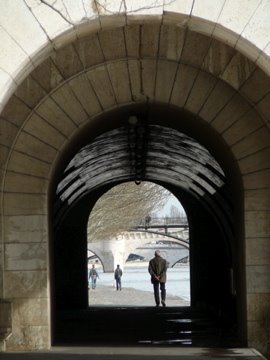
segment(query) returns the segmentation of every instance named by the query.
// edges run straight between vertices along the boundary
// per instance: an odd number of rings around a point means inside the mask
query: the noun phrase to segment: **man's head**
[[[160,256],[160,250],[156,250],[155,252],[155,256]]]

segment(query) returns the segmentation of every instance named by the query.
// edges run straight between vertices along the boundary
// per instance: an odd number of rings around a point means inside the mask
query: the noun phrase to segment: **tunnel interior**
[[[211,336],[204,330],[198,340],[192,339],[191,345],[217,346],[217,341],[231,341],[230,345],[243,336],[239,335],[241,319],[244,315],[239,309],[238,283],[241,276],[238,258],[238,250],[241,245],[239,233],[238,209],[241,205],[241,194],[238,173],[231,156],[222,140],[196,116],[188,113],[156,104],[145,104],[140,107],[130,107],[112,112],[97,121],[99,125],[93,124],[78,135],[63,156],[55,174],[51,199],[51,239],[50,244],[52,297],[52,344],[89,344],[118,345],[121,337],[121,345],[126,344],[154,343],[161,344],[179,344],[179,329],[175,331],[175,323],[171,320],[183,316],[193,318],[200,311],[216,319],[223,330],[233,329],[234,333],[227,336],[226,340]],[[176,196],[185,209],[188,218],[190,237],[190,270],[191,306],[187,309],[167,309],[161,314],[157,315],[152,308],[121,309],[103,308],[88,310],[87,254],[87,224],[89,215],[97,200],[114,185],[133,180],[139,187],[142,181],[151,181],[164,187]],[[115,334],[115,329],[108,326],[108,321],[114,324],[114,315],[123,329]],[[96,329],[94,338],[90,336],[92,327]],[[129,315],[138,320],[129,322]],[[70,331],[74,326],[81,331]],[[135,331],[143,325],[144,331]],[[153,316],[158,323],[153,325]]]

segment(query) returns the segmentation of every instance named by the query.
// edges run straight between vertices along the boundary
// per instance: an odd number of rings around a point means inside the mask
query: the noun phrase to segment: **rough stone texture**
[[[22,271],[22,270],[18,271],[14,270],[15,271],[6,271],[4,275],[6,287],[5,291],[6,297],[12,299],[29,298],[46,298],[47,294],[47,272],[43,270],[36,270],[28,271],[26,270]]]
[[[269,258],[270,260],[270,238],[265,237],[267,238],[248,238],[246,242],[246,264],[249,265],[265,265],[270,263]]]
[[[12,330],[12,318],[11,303],[7,301],[0,301],[0,342],[5,340],[11,334]]]
[[[270,264],[266,265],[249,265],[246,267],[247,275],[247,293],[264,293],[269,294],[270,290]]]
[[[38,243],[31,243],[29,242],[25,244],[21,243],[20,244],[16,243],[8,244],[5,247],[5,270],[9,271],[10,270],[14,270],[18,271],[23,270],[42,270],[46,269],[47,257],[47,244],[43,243],[42,244]]]
[[[47,217],[42,215],[38,215],[34,214],[35,215],[30,215],[22,216],[24,215],[14,216],[5,216],[4,221],[6,240],[5,238],[6,243],[26,243],[30,242],[31,243],[36,242],[40,245],[41,242],[45,242],[47,241],[45,229],[46,227]]]

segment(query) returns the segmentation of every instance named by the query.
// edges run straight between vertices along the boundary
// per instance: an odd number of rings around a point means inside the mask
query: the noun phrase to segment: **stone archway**
[[[231,12],[228,7],[212,9],[219,24],[210,23],[205,15],[206,23],[193,17],[188,23],[184,14],[178,16],[174,4],[153,10],[158,15],[143,21],[138,16],[126,25],[126,16],[100,17],[103,30],[94,22],[76,28],[81,37],[76,40],[73,31],[55,40],[56,49],[51,52],[49,57],[43,54],[38,60],[32,54],[48,41],[38,28],[35,49],[28,46],[24,49],[13,47],[14,53],[21,55],[13,65],[15,70],[12,77],[5,75],[2,82],[9,85],[2,98],[1,126],[3,135],[1,139],[2,165],[1,217],[2,221],[2,274],[1,297],[13,303],[13,337],[7,342],[8,349],[47,348],[50,342],[49,327],[47,241],[48,237],[47,218],[47,196],[51,175],[60,153],[64,151],[68,142],[87,121],[94,131],[102,131],[102,125],[95,122],[95,116],[117,107],[145,101],[159,102],[185,109],[201,118],[222,137],[234,156],[242,175],[244,203],[243,213],[244,225],[239,236],[243,237],[245,246],[240,261],[246,273],[247,328],[249,344],[265,352],[268,346],[265,338],[269,298],[269,188],[269,120],[268,99],[269,79],[267,74],[269,62],[266,53],[258,53],[265,46],[258,38],[251,36],[252,22],[241,26],[238,20],[235,33],[230,33],[220,25],[226,25],[226,15]],[[263,16],[263,7],[255,9],[248,6],[244,9],[245,14]],[[42,317],[30,318],[29,311],[33,306],[38,313],[42,308]],[[31,70],[26,71],[21,64],[25,59]],[[40,331],[38,340],[34,335],[37,325]],[[24,8],[26,16],[32,16],[28,8]],[[251,39],[252,43],[244,42],[244,35]],[[26,53],[31,54],[33,60],[29,62]],[[113,27],[106,32],[106,24]],[[196,4],[193,14],[200,9]],[[95,23],[97,32],[91,32]],[[238,36],[241,32],[244,27],[243,37]],[[32,254],[25,259],[24,253]],[[10,97],[13,88],[16,92]],[[23,285],[19,290],[18,283]]]

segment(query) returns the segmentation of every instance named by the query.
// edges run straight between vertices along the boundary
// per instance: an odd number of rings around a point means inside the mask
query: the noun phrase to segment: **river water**
[[[166,289],[168,295],[178,296],[182,298],[187,301],[190,301],[190,273],[188,265],[183,265],[167,269],[167,278]],[[152,285],[150,281],[150,277],[147,265],[143,266],[129,266],[124,267],[122,279],[122,288],[126,287],[152,292],[153,290]],[[103,273],[101,268],[98,269],[99,275],[98,281],[103,285],[108,286],[112,286],[114,283],[114,274],[110,272],[106,273]]]

